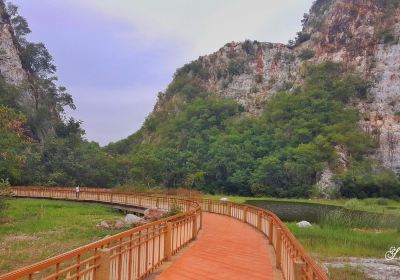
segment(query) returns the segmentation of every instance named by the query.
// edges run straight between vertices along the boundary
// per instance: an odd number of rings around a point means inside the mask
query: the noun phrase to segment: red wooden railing
[[[151,208],[158,208],[168,210],[172,207],[179,207],[183,212],[179,214],[111,236],[33,265],[25,267],[10,273],[0,276],[0,280],[11,279],[77,279],[81,280],[102,279],[140,279],[148,275],[164,261],[177,252],[190,241],[194,239],[201,227],[201,208],[196,201],[180,198],[161,197],[103,191],[85,189],[80,193],[79,201],[95,201],[105,203],[113,203]],[[30,188],[19,187],[11,189],[15,195],[21,197],[36,197],[71,200],[77,200],[74,189]]]
[[[284,280],[329,280],[328,276],[322,268],[318,265],[314,259],[309,256],[302,246],[293,235],[282,221],[273,213],[264,209],[249,205],[231,202],[205,199],[198,201],[201,205],[203,211],[225,215],[242,221],[261,231],[266,236],[273,247],[276,255],[276,267],[282,271]]]
[[[248,205],[230,202],[205,199],[191,199],[172,197],[164,197],[142,194],[122,193],[92,189],[86,189],[80,193],[79,201],[95,201],[169,210],[173,206],[178,206],[184,211],[180,214],[106,238],[44,261],[1,276],[0,280],[11,279],[76,279],[81,280],[102,279],[142,279],[150,273],[169,257],[177,252],[189,242],[195,238],[202,225],[202,211],[225,215],[242,221],[261,231],[266,236],[273,247],[276,255],[277,268],[281,270],[284,280],[330,280],[324,270],[307,253],[281,220],[273,213],[263,209]],[[20,187],[11,189],[16,196],[76,200],[74,190],[65,188],[53,188]]]

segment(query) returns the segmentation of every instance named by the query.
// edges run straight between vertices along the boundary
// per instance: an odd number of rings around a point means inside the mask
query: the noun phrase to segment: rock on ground
[[[133,214],[127,214],[124,219],[124,223],[128,225],[137,224],[135,223],[139,223],[144,219],[140,217]]]
[[[167,212],[167,211],[159,209],[146,209],[144,212],[144,219],[147,220],[154,221],[152,220],[157,220],[163,217]]]
[[[302,221],[295,224],[297,225],[297,226],[301,228],[307,228],[312,226],[311,223],[310,223],[307,221]]]

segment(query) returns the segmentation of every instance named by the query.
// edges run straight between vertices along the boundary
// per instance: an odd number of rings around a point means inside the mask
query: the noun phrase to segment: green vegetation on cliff
[[[136,142],[128,152],[125,148],[128,144],[127,140],[111,144],[107,149],[111,152],[123,151],[122,155],[129,164],[126,175],[127,182],[152,186],[157,185],[169,187],[187,186],[213,193],[234,193],[244,195],[262,195],[283,197],[300,196],[306,197],[315,193],[315,185],[320,174],[328,167],[337,171],[336,183],[342,185],[340,194],[348,196],[388,196],[395,197],[400,194],[400,185],[395,175],[372,161],[365,158],[375,146],[371,138],[358,127],[359,116],[357,111],[346,106],[350,100],[367,98],[369,84],[353,74],[344,72],[339,64],[329,62],[321,65],[307,67],[305,82],[303,86],[290,93],[280,93],[271,98],[260,117],[244,117],[240,105],[231,100],[217,98],[214,94],[205,92],[195,81],[180,71],[165,93],[159,97],[158,109],[147,120],[139,133],[130,137]],[[345,150],[350,163],[347,167],[340,164],[338,153],[339,149]],[[361,180],[355,178],[364,173],[369,173]]]

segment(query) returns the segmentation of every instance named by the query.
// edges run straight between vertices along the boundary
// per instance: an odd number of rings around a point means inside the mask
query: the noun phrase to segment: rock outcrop
[[[347,68],[357,72],[370,82],[373,86],[367,100],[350,105],[357,107],[363,116],[360,126],[377,140],[379,147],[375,156],[387,167],[400,174],[400,74],[399,70],[400,60],[400,6],[393,1],[369,0],[318,0],[313,5],[309,13],[303,17],[303,30],[299,32],[296,41],[289,45],[251,41],[229,43],[214,53],[204,56],[180,69],[198,80],[204,87],[220,96],[234,99],[243,106],[247,114],[255,115],[261,112],[266,102],[273,94],[283,91],[289,91],[302,84],[305,63],[321,63],[327,61],[339,62]],[[157,104],[155,110],[163,109],[161,104]]]
[[[23,69],[20,57],[20,53],[18,45],[10,22],[10,18],[6,11],[5,6],[3,1],[0,1],[0,75],[8,82],[15,85],[20,85],[25,79],[27,74],[25,70]]]

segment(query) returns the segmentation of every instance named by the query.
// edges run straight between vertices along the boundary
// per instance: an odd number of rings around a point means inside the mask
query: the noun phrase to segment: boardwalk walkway
[[[196,242],[180,256],[165,270],[160,275],[157,280],[180,280],[185,279],[189,280],[200,279],[222,279],[237,280],[250,279],[254,280],[261,279],[274,279],[272,261],[268,252],[268,240],[259,232],[247,224],[232,218],[216,214],[203,213],[203,229]]]

